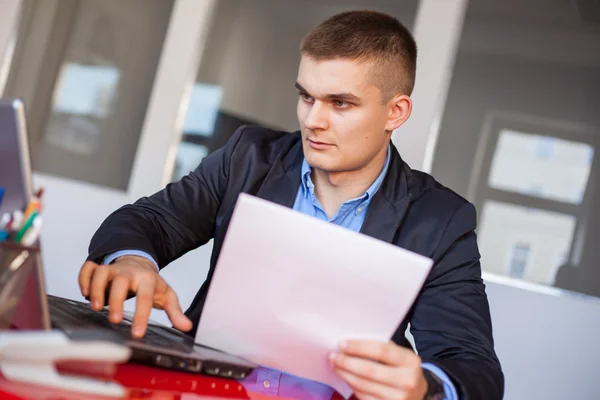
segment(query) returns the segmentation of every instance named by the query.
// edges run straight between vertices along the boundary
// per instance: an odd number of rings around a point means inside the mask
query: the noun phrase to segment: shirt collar
[[[360,198],[371,199],[380,187],[385,177],[389,165],[391,153],[391,146],[388,146],[386,158],[382,171],[376,179],[366,191]],[[314,194],[314,185],[311,178],[311,168],[308,164],[305,157],[302,162],[301,173],[301,182],[304,192],[307,193]]]

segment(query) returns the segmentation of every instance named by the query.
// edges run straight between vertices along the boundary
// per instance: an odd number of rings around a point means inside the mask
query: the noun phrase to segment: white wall
[[[594,400],[598,398],[596,386],[600,356],[600,347],[597,343],[600,332],[600,300],[576,296],[524,285],[489,275],[485,280],[491,309],[496,350],[504,371],[506,380],[505,400],[557,399],[579,399]]]
[[[115,190],[108,190],[89,184],[77,183],[56,177],[38,173],[34,173],[33,185],[37,188],[41,187],[45,188],[44,199],[44,222],[45,228],[42,234],[42,254],[46,272],[47,289],[49,293],[74,298],[80,298],[79,290],[77,282],[77,271],[87,256],[87,246],[92,235],[104,218],[115,209],[129,201],[129,197],[125,193]],[[80,209],[76,207],[80,199],[85,199],[85,208]]]

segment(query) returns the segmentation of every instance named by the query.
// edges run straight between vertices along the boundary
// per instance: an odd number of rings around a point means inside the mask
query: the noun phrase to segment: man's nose
[[[327,129],[327,109],[326,104],[315,100],[304,122],[305,127],[312,130],[317,129]]]

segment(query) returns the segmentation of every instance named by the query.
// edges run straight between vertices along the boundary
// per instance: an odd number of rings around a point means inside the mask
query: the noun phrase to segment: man
[[[475,233],[476,217],[473,206],[426,174],[409,169],[390,141],[392,132],[407,120],[412,110],[411,94],[415,81],[416,45],[410,33],[395,18],[375,12],[358,11],[339,14],[322,23],[304,38],[296,87],[299,93],[297,110],[301,131],[294,133],[277,132],[257,127],[241,127],[225,146],[205,158],[196,170],[158,193],[121,208],[107,218],[91,241],[89,256],[80,273],[81,293],[89,295],[94,309],[104,306],[106,285],[111,284],[109,297],[110,317],[114,323],[121,321],[124,301],[129,291],[138,294],[133,335],[143,336],[152,305],[166,311],[175,328],[194,334],[237,196],[243,191],[292,208],[298,211],[395,244],[433,259],[434,265],[410,313],[388,343],[349,340],[331,358],[332,367],[352,387],[359,399],[498,399],[503,395],[503,375],[494,351],[489,308],[482,279]],[[214,238],[214,248],[208,277],[184,316],[175,293],[157,273],[157,269]],[[419,355],[410,349],[404,335],[409,322]]]

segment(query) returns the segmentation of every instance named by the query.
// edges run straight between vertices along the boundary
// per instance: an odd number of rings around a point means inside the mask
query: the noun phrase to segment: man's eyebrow
[[[341,93],[337,94],[329,94],[325,96],[327,99],[334,100],[339,100],[352,102],[356,103],[360,102],[360,98],[357,96],[351,93]]]
[[[354,102],[360,102],[360,98],[357,96],[351,93],[340,93],[336,94],[328,94],[324,97],[329,100],[338,100]],[[302,87],[297,81],[295,84],[296,89],[304,93],[309,94],[307,90]]]
[[[307,93],[308,95],[308,91],[301,86],[298,82],[295,82],[295,88],[304,93]]]

